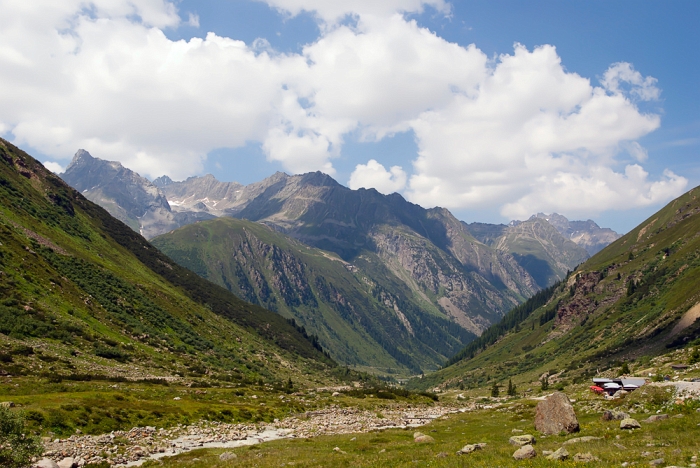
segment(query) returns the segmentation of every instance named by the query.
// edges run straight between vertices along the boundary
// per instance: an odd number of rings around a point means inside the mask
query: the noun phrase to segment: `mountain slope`
[[[340,259],[337,255],[312,248],[257,223],[227,217],[184,227],[153,239],[153,244],[176,261],[212,281],[225,287],[244,299],[293,318],[317,336],[332,356],[341,362],[385,373],[416,373],[425,368],[433,368],[447,356],[453,354],[475,336],[438,313],[426,313],[414,299],[411,291],[398,280],[390,281],[392,274],[370,274],[363,268]]]
[[[453,364],[420,382],[413,383],[419,387],[438,385],[482,385],[497,378],[502,379],[512,375],[524,375],[536,379],[543,373],[564,371],[557,377],[576,379],[618,360],[635,358],[694,343],[700,338],[700,322],[695,321],[700,313],[700,188],[695,188],[672,202],[630,232],[585,262],[566,281],[554,286],[544,306],[511,311],[498,327],[484,333],[490,340],[473,342],[452,360]]]
[[[35,374],[48,370],[54,375],[99,373],[138,377],[190,375],[225,375],[227,379],[264,379],[271,382],[282,382],[291,373],[319,379],[326,359],[304,335],[278,315],[241,301],[227,291],[202,279],[171,261],[125,225],[69,187],[35,160],[4,140],[0,140],[0,331],[0,347],[9,354],[20,345],[55,353],[50,366],[43,367],[37,356],[22,366],[3,360],[3,372]]]

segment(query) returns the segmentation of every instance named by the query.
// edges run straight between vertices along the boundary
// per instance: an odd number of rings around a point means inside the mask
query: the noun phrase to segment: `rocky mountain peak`
[[[166,175],[164,175],[157,178],[152,181],[153,185],[154,185],[159,188],[162,188],[172,184],[173,180],[169,177]]]

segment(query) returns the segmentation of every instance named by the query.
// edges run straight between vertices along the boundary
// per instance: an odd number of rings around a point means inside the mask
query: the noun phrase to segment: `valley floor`
[[[470,394],[451,393],[442,395],[439,403],[386,402],[373,397],[359,399],[343,394],[327,396],[319,408],[269,422],[234,424],[207,422],[161,429],[149,427],[94,436],[75,435],[46,444],[46,455],[57,461],[67,456],[82,458],[85,462],[167,467],[206,468],[217,466],[266,467],[293,466],[301,467],[486,466],[552,466],[586,460],[598,466],[695,466],[700,449],[700,440],[696,437],[700,423],[700,382],[669,382],[647,385],[623,398],[607,399],[589,392],[585,385],[574,386],[566,392],[571,398],[581,426],[579,434],[542,436],[533,428],[534,410],[540,398],[491,398]],[[512,454],[518,448],[509,443],[510,436],[534,434],[537,456],[529,460],[514,460]],[[641,423],[641,429],[621,430],[619,420],[603,421],[600,416],[606,410],[624,411]],[[569,460],[564,462],[547,461],[545,455],[562,447],[569,451]],[[485,443],[485,447],[470,454],[457,453],[465,444]],[[416,430],[430,436],[427,442],[415,442]],[[647,417],[661,414],[667,418],[651,422]],[[315,398],[319,393],[313,391],[304,395]]]

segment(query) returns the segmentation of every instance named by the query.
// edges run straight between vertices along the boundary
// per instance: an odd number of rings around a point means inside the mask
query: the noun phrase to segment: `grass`
[[[575,403],[581,427],[580,433],[569,435],[541,436],[534,429],[533,424],[535,401],[519,399],[511,400],[501,407],[451,415],[417,429],[395,429],[356,434],[317,437],[306,439],[289,439],[234,449],[196,450],[159,461],[149,461],[144,466],[203,468],[218,466],[257,467],[295,466],[300,467],[380,467],[429,466],[434,467],[509,466],[546,467],[555,463],[544,459],[543,450],[553,451],[561,447],[564,441],[577,437],[594,436],[603,439],[584,443],[577,443],[566,446],[571,456],[580,452],[589,452],[601,460],[597,465],[612,466],[627,462],[645,465],[652,459],[663,458],[666,465],[687,465],[700,448],[700,441],[695,437],[700,417],[695,404],[681,406],[670,404],[670,395],[662,389],[655,389],[643,395],[641,391],[630,394],[630,401],[602,402],[606,408],[642,405],[649,412],[631,415],[641,421],[658,409],[683,416],[653,423],[642,423],[642,429],[631,431],[619,430],[619,421],[602,422],[600,411],[589,412],[590,405],[603,400],[591,398],[579,387],[582,398]],[[516,448],[507,442],[514,429],[535,435],[537,458],[525,461],[516,461],[511,457]],[[466,443],[486,442],[486,448],[468,455],[456,454]],[[412,439],[416,430],[434,437],[435,443],[416,444]],[[233,451],[238,458],[227,462],[220,461],[219,456],[223,451]],[[642,452],[649,452],[650,456],[643,456]],[[570,461],[563,464],[575,464]]]

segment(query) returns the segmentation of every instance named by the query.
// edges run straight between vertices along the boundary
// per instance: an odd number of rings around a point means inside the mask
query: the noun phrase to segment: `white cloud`
[[[358,164],[351,176],[348,185],[350,189],[369,188],[374,188],[381,193],[388,194],[403,190],[406,184],[407,176],[404,170],[399,166],[392,166],[388,172],[382,164],[371,158],[366,165],[362,164]]]
[[[46,161],[42,163],[45,167],[51,171],[56,174],[59,174],[65,171],[65,167],[60,164],[56,162],[50,161]]]
[[[679,194],[687,181],[670,173],[655,181],[639,166],[648,156],[636,140],[660,126],[659,115],[641,113],[635,102],[659,98],[655,78],[644,77],[629,64],[615,63],[605,72],[600,86],[564,69],[554,47],[544,46],[531,51],[517,45],[513,53],[490,59],[474,45],[463,47],[449,42],[402,16],[429,6],[449,15],[449,4],[441,0],[332,1],[324,0],[267,0],[268,4],[292,15],[311,10],[326,24],[320,37],[297,54],[280,54],[262,39],[250,45],[211,33],[188,41],[171,41],[162,30],[199,22],[194,12],[181,19],[174,4],[165,0],[98,0],[36,1],[0,0],[3,22],[0,37],[0,129],[11,134],[15,142],[37,148],[51,160],[66,161],[81,147],[96,156],[116,160],[148,177],[166,174],[178,178],[200,173],[207,153],[215,149],[260,142],[267,158],[296,173],[318,170],[334,175],[333,159],[341,155],[344,137],[352,132],[371,142],[399,132],[413,130],[419,150],[405,194],[420,205],[501,210],[503,214],[544,211],[643,206]],[[408,176],[399,166],[388,170],[374,160],[357,166],[349,182],[353,186],[373,186],[382,191],[402,190]],[[349,14],[356,20],[349,26],[337,21]],[[565,183],[571,196],[563,196]]]
[[[623,89],[620,85],[626,85],[631,88],[631,94],[636,97],[642,100],[653,100],[658,99],[660,95],[660,91],[656,86],[657,80],[652,77],[644,77],[628,63],[620,62],[612,65],[605,73],[601,82],[604,87],[609,91],[616,94],[621,94]]]
[[[423,113],[411,123],[419,146],[419,157],[414,163],[414,173],[409,182],[408,199],[426,206],[440,205],[455,208],[500,208],[501,213],[508,217],[541,211],[589,214],[615,208],[646,206],[680,194],[688,181],[672,174],[657,182],[647,181],[647,175],[631,177],[630,170],[641,166],[628,166],[624,174],[614,172],[616,154],[623,150],[642,162],[647,153],[635,140],[657,128],[661,122],[658,115],[642,114],[624,92],[592,86],[587,78],[565,71],[553,46],[543,46],[531,52],[517,44],[514,55],[501,55],[480,84],[478,93],[472,96],[455,95],[449,106]],[[636,96],[659,96],[651,87],[652,80],[634,78],[634,84],[644,88]],[[631,70],[623,64],[615,64],[608,77],[619,75],[620,70]],[[563,195],[567,183],[569,196]]]

